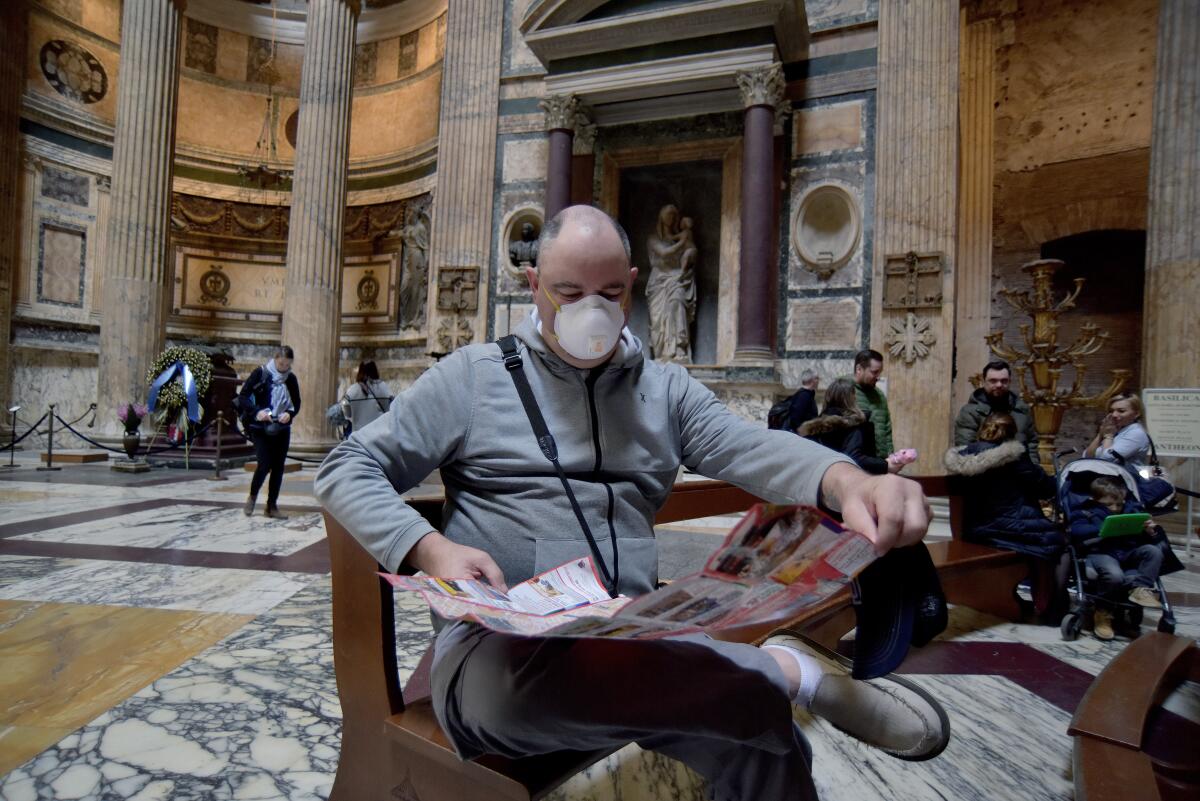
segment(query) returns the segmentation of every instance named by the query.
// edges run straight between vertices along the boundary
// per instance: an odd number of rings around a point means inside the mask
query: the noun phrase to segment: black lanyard
[[[519,354],[515,336],[509,335],[498,340],[504,359],[504,364],[513,380],[541,451],[553,465],[567,495],[600,572],[606,589],[611,597],[616,598],[618,594],[619,564],[615,531],[612,536],[614,564],[610,573],[559,461],[556,443],[550,432],[523,371],[523,362]]]

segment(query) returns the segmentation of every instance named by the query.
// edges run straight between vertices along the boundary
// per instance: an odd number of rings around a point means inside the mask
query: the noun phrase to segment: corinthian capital
[[[576,116],[579,110],[577,97],[573,95],[552,95],[541,99],[539,105],[545,113],[546,130],[569,130],[574,131],[576,124]]]
[[[744,108],[760,105],[764,105],[779,108],[784,99],[785,81],[781,65],[777,62],[767,67],[754,70],[737,71],[736,79]]]

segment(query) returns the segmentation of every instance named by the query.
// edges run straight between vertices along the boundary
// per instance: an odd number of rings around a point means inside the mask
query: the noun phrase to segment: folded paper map
[[[433,611],[443,618],[471,620],[498,631],[530,635],[651,639],[697,631],[714,631],[788,619],[837,593],[874,559],[873,546],[863,535],[842,527],[813,507],[757,505],[750,510],[708,560],[704,569],[636,599],[608,597],[590,557],[576,559],[502,592],[482,580],[380,574],[396,588],[421,593]]]

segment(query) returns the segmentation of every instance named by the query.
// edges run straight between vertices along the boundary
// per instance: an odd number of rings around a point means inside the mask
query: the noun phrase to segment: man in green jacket
[[[1011,415],[1017,427],[1017,439],[1025,445],[1030,458],[1034,463],[1038,463],[1037,436],[1030,407],[1015,393],[1010,390],[1011,376],[1011,367],[1005,360],[995,360],[988,363],[983,369],[983,386],[975,390],[969,400],[959,411],[955,419],[954,442],[956,447],[976,442],[979,428],[986,416],[995,412],[1002,412]]]
[[[883,355],[872,349],[863,349],[855,355],[853,376],[857,401],[861,409],[870,413],[870,418],[875,430],[876,450],[878,456],[883,459],[895,451],[892,439],[892,429],[887,399],[883,392],[876,387],[883,368]]]

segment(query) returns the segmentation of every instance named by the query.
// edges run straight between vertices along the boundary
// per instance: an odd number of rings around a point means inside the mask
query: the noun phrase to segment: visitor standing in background
[[[883,355],[873,349],[865,349],[858,352],[854,359],[854,370],[853,377],[858,405],[861,410],[868,412],[875,431],[875,441],[877,453],[890,456],[895,450],[893,443],[891,422],[887,399],[883,392],[876,386],[883,369]]]
[[[387,384],[380,379],[378,369],[374,361],[368,360],[360,363],[354,383],[347,391],[342,403],[345,415],[351,422],[353,431],[358,431],[388,411],[391,403],[391,393]]]
[[[269,473],[266,515],[272,518],[287,519],[280,511],[277,504],[282,482],[286,457],[290,442],[291,424],[301,405],[298,382],[291,370],[294,355],[292,347],[282,345],[264,365],[255,369],[243,384],[239,396],[243,427],[253,440],[256,451],[256,466],[244,512],[248,516],[252,515],[259,490]]]

